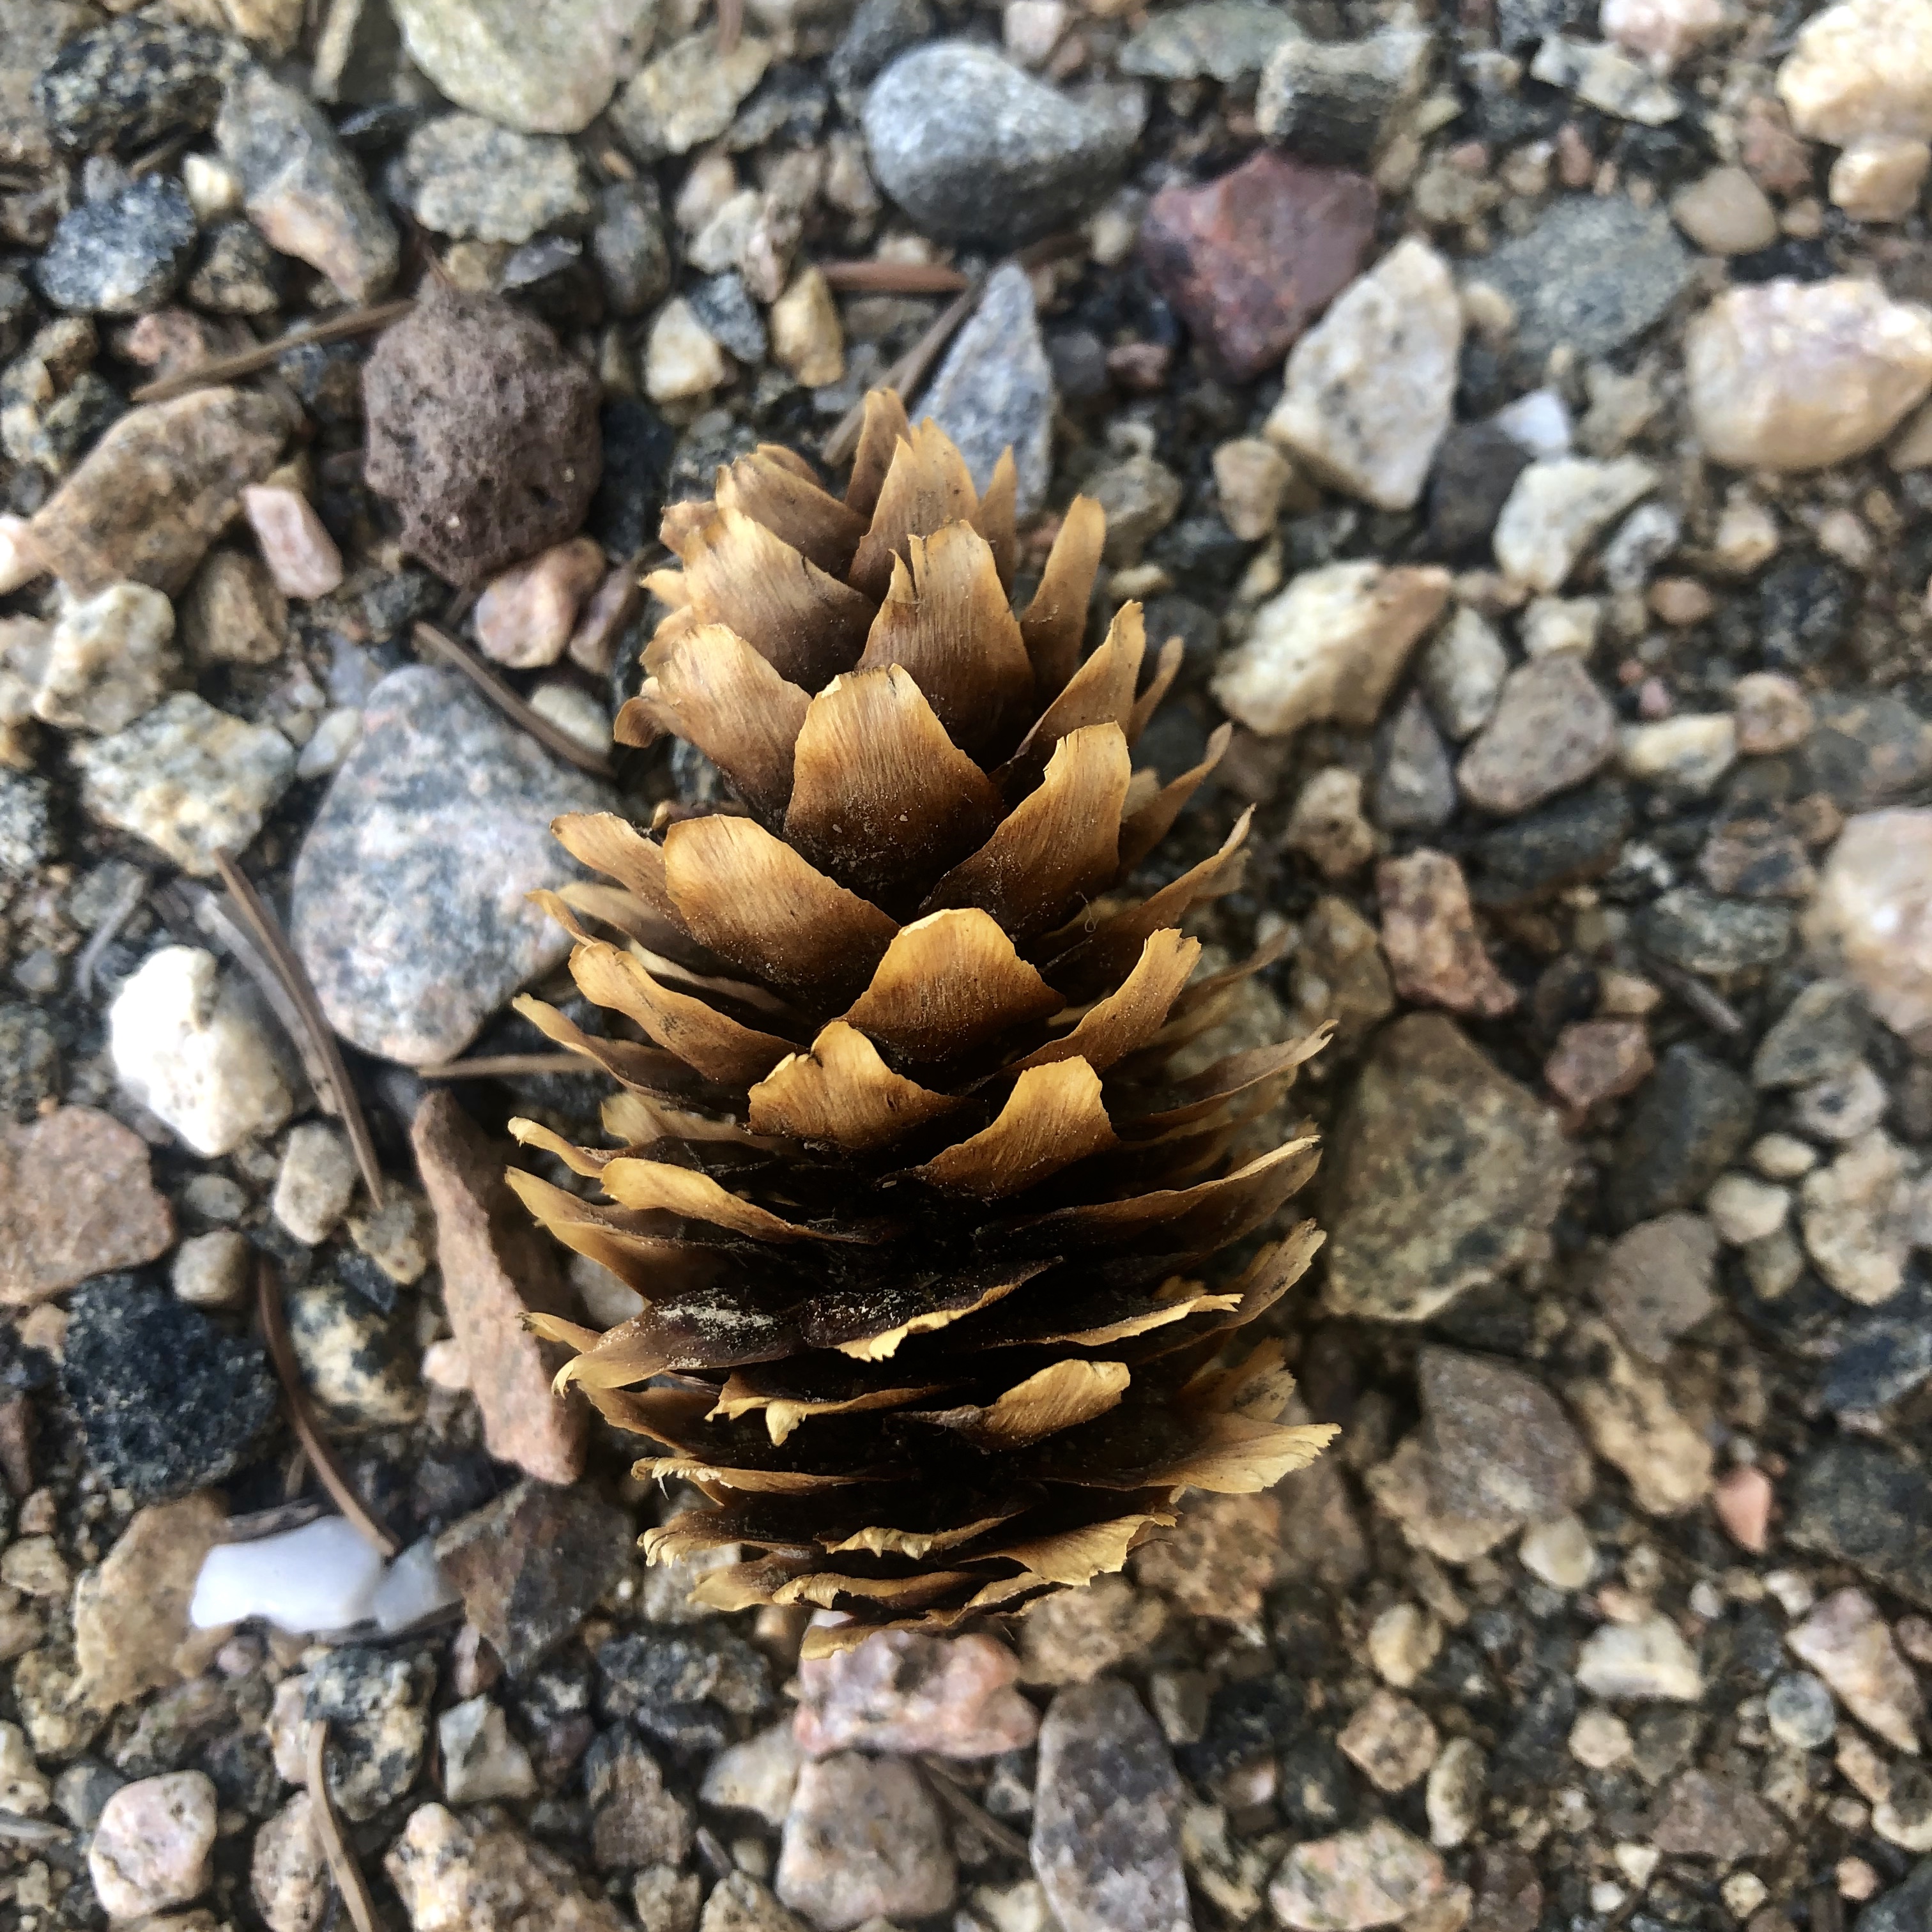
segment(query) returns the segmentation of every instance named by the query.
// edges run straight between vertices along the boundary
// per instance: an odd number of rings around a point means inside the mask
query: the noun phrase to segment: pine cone
[[[1304,1270],[1321,1238],[1304,1222],[1217,1288],[1196,1277],[1199,1264],[1266,1224],[1316,1166],[1309,1137],[1233,1167],[1228,1151],[1240,1128],[1273,1106],[1322,1036],[1236,1054],[1186,1078],[1168,1074],[1170,1056],[1216,1018],[1226,989],[1278,954],[1190,986],[1201,944],[1178,929],[1186,912],[1235,886],[1246,816],[1217,853],[1145,898],[1120,889],[1212,767],[1226,741],[1170,784],[1130,770],[1130,751],[1178,668],[1177,640],[1142,687],[1142,614],[1126,604],[1097,650],[1081,657],[1105,517],[1076,498],[1024,613],[1012,612],[1016,476],[1010,453],[980,497],[950,440],[875,392],[842,502],[790,452],[768,445],[718,472],[714,499],[668,510],[663,536],[684,566],[651,580],[670,610],[644,654],[647,680],[616,726],[627,744],[675,733],[716,762],[742,808],[694,818],[662,808],[650,836],[614,814],[570,816],[555,828],[570,852],[614,885],[580,884],[547,902],[574,934],[576,984],[644,1037],[593,1037],[534,999],[519,1004],[550,1039],[594,1060],[624,1088],[604,1112],[614,1149],[578,1149],[529,1121],[514,1130],[602,1188],[597,1203],[524,1172],[511,1179],[543,1224],[643,1294],[645,1312],[604,1334],[545,1316],[533,1325],[578,1352],[558,1378],[653,1446],[639,1475],[682,1479],[710,1499],[644,1537],[654,1560],[737,1544],[756,1555],[705,1575],[697,1594],[718,1608],[800,1604],[849,1612],[849,1623],[808,1633],[816,1652],[890,1622],[945,1628],[1117,1568],[1191,1490],[1255,1492],[1311,1460],[1333,1431],[1276,1422],[1291,1382],[1272,1338],[1223,1364],[1224,1338],[1271,1306]]]

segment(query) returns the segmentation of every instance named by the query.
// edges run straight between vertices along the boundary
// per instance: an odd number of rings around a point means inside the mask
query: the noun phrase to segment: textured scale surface
[[[613,1025],[596,1038],[535,999],[520,1005],[550,1039],[596,1061],[620,1088],[603,1113],[610,1147],[579,1148],[530,1121],[516,1131],[596,1186],[587,1196],[518,1171],[512,1181],[542,1223],[640,1294],[644,1312],[603,1334],[547,1316],[534,1325],[574,1352],[560,1378],[648,1445],[640,1475],[678,1479],[707,1499],[646,1534],[653,1560],[741,1545],[746,1560],[706,1574],[697,1594],[718,1608],[806,1604],[849,1617],[807,1633],[808,1654],[890,1624],[944,1628],[1090,1580],[1173,1521],[1187,1491],[1261,1490],[1313,1458],[1333,1431],[1279,1421],[1291,1385],[1278,1340],[1238,1338],[1306,1270],[1321,1236],[1304,1222],[1214,1280],[1204,1264],[1269,1225],[1315,1168],[1306,1136],[1238,1164],[1229,1150],[1241,1128],[1275,1105],[1319,1036],[1240,1053],[1183,1078],[1168,1066],[1270,952],[1204,980],[1185,915],[1238,884],[1245,817],[1218,852],[1148,896],[1126,885],[1221,754],[1226,727],[1201,765],[1166,785],[1132,767],[1132,749],[1178,667],[1178,641],[1149,666],[1140,609],[1127,604],[1090,653],[1083,650],[1105,518],[1086,498],[1069,508],[1030,601],[1014,610],[1014,470],[1007,457],[981,496],[949,440],[876,392],[842,500],[790,452],[766,446],[718,472],[713,499],[668,510],[663,536],[681,565],[650,580],[669,614],[645,652],[646,683],[617,721],[620,742],[686,738],[725,775],[736,805],[702,818],[662,808],[648,832],[612,814],[560,820],[565,846],[602,877],[547,901],[575,938],[572,975]]]

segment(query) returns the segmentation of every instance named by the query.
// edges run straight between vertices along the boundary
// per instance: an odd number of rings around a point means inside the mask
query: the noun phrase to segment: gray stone
[[[1056,400],[1052,374],[1038,322],[1030,282],[1018,265],[1006,264],[990,277],[979,308],[956,338],[920,406],[957,443],[978,488],[984,488],[1002,450],[1012,447],[1017,472],[1017,503],[1022,518],[1035,513],[1044,503],[1051,471],[1052,424]]]
[[[735,358],[754,367],[765,361],[770,346],[766,324],[740,274],[734,271],[714,275],[690,284],[684,296],[702,327]]]
[[[1430,830],[1444,826],[1454,812],[1457,795],[1454,776],[1446,749],[1419,691],[1410,692],[1388,732],[1372,795],[1372,813],[1377,824],[1389,830]]]
[[[585,1756],[585,1786],[592,1810],[590,1850],[598,1870],[634,1870],[653,1864],[679,1865],[688,1856],[694,1823],[689,1806],[668,1789],[658,1763],[634,1738],[620,1732],[601,1736]]]
[[[1614,1155],[1605,1197],[1612,1223],[1621,1229],[1696,1203],[1732,1162],[1750,1136],[1754,1115],[1754,1098],[1749,1084],[1736,1072],[1692,1046],[1680,1043],[1669,1048],[1632,1108]]]
[[[160,306],[178,286],[188,268],[197,238],[196,220],[185,194],[176,183],[158,173],[148,175],[107,200],[84,202],[63,218],[35,271],[40,291],[54,307],[73,312],[122,316],[137,314]]]
[[[1539,368],[1552,348],[1564,345],[1581,359],[1605,356],[1636,339],[1660,320],[1693,278],[1696,259],[1678,237],[1664,208],[1640,209],[1626,197],[1571,195],[1556,200],[1534,228],[1472,265],[1468,277],[1496,287],[1512,302],[1518,318],[1514,346],[1526,360]]]
[[[1512,817],[1589,778],[1609,761],[1616,748],[1616,716],[1612,706],[1574,653],[1565,652],[1520,664],[1506,680],[1494,715],[1468,746],[1458,766],[1458,782],[1468,800],[1485,811]]]
[[[4,908],[16,892],[27,886],[55,850],[49,812],[50,787],[45,778],[17,773],[0,766],[0,908]]]
[[[1471,890],[1473,902],[1480,906],[1511,907],[1533,902],[1563,888],[1600,875],[1615,868],[1635,818],[1622,787],[1604,782],[1564,796],[1480,836],[1471,851]]]
[[[1724,898],[1696,886],[1680,886],[1665,893],[1646,908],[1637,924],[1641,944],[1656,956],[1690,973],[1721,976],[1773,964],[1785,956],[1791,941],[1794,917],[1790,907],[1774,903]]]
[[[451,101],[508,128],[526,134],[567,134],[580,131],[608,104],[632,44],[646,36],[656,10],[656,0],[554,0],[534,9],[524,0],[394,0],[394,9],[410,58]]]
[[[1399,115],[1419,95],[1427,77],[1432,40],[1426,32],[1394,28],[1359,41],[1330,42],[1294,38],[1277,45],[1267,63],[1256,94],[1256,118],[1268,138],[1306,158],[1331,165],[1358,165],[1371,160],[1390,134]]]
[[[1868,1015],[1858,990],[1847,981],[1823,979],[1802,989],[1764,1036],[1751,1064],[1751,1078],[1757,1088],[1771,1090],[1805,1086],[1849,1073],[1862,1060],[1869,1030]]]
[[[1553,1112],[1504,1075],[1443,1016],[1411,1015],[1379,1035],[1339,1125],[1327,1171],[1328,1305],[1334,1312],[1384,1320],[1423,1321],[1468,1288],[1498,1278],[1528,1256],[1555,1216],[1568,1178],[1570,1156]]]
[[[252,224],[238,220],[222,223],[212,230],[186,286],[187,299],[195,307],[218,314],[260,315],[271,314],[280,307],[284,296],[283,263],[276,252]]]
[[[1438,1347],[1424,1349],[1418,1365],[1424,1444],[1429,1457],[1430,1486],[1438,1508],[1457,1516],[1531,1523],[1547,1522],[1574,1509],[1589,1495],[1592,1480],[1588,1450],[1556,1397],[1532,1373],[1493,1359]]]
[[[559,137],[517,134],[475,114],[451,114],[428,122],[412,135],[386,178],[389,194],[427,228],[454,237],[518,244],[547,229],[583,222],[592,212],[580,166],[570,144]]]
[[[1853,1932],[1917,1932],[1932,1922],[1932,1859],[1927,1859],[1917,1866],[1904,1882],[1875,1900],[1858,1916]]]
[[[383,292],[395,274],[400,248],[395,227],[365,188],[360,170],[319,109],[296,89],[281,85],[260,68],[249,67],[230,88],[214,131],[223,156],[242,176],[246,212],[272,245],[324,274],[346,302],[366,302]]]
[[[36,81],[52,64],[63,43],[98,25],[100,16],[89,0],[0,0],[0,164],[38,172],[49,167],[54,152],[46,116],[36,95]]]
[[[802,1765],[787,1816],[774,1882],[779,1900],[804,1915],[820,1932],[844,1932],[874,1918],[923,1919],[951,1906],[956,1885],[953,1858],[946,1825],[934,1799],[908,1766],[891,1758],[846,1753]]]
[[[1168,1747],[1154,1720],[1127,1684],[1104,1678],[1058,1691],[1042,1725],[1030,1848],[1033,1870],[1064,1932],[1183,1932],[1191,1923],[1179,1831],[1184,1795]]]
[[[328,1790],[339,1810],[350,1820],[363,1822],[402,1796],[412,1785],[426,1753],[437,1670],[433,1652],[392,1650],[350,1644],[331,1651],[308,1674],[302,1714],[310,1720],[323,1720],[329,1724],[330,1745],[325,1762]]]
[[[878,182],[926,234],[942,240],[976,239],[1010,247],[1070,226],[1097,203],[1120,178],[1146,111],[1137,92],[1074,99],[1028,76],[985,46],[942,40],[902,55],[875,80],[866,98],[862,121]]]
[[[268,813],[294,779],[296,753],[278,731],[230,716],[190,692],[176,693],[115,736],[74,746],[70,757],[81,775],[82,802],[97,820],[146,839],[184,871],[200,878],[214,874],[215,853],[239,854],[253,842]]]
[[[610,308],[621,315],[634,316],[643,314],[669,292],[673,280],[673,266],[655,184],[649,181],[610,183],[599,190],[590,244]]]
[[[410,666],[392,674],[370,694],[360,738],[338,772],[296,862],[291,914],[292,936],[333,1026],[364,1050],[416,1066],[454,1055],[509,994],[562,960],[568,938],[526,901],[530,890],[562,885],[576,870],[548,834],[550,820],[563,812],[614,808],[609,788],[560,765],[452,673]]]
[[[1209,78],[1229,86],[1246,74],[1258,73],[1283,40],[1300,38],[1301,30],[1286,9],[1267,0],[1196,0],[1195,3],[1155,15],[1132,37],[1118,57],[1120,70],[1136,78],[1164,81]]]

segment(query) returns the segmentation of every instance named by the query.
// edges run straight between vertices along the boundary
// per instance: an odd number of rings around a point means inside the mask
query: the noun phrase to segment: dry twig
[[[608,756],[589,749],[545,719],[452,638],[429,624],[418,621],[413,628],[417,643],[440,661],[464,674],[503,713],[559,757],[590,774],[608,779],[614,775]]]
[[[337,1041],[301,962],[281,932],[275,918],[235,861],[218,852],[214,859],[220,878],[254,938],[266,953],[299,1018],[316,1059],[323,1068],[373,1208],[380,1209],[386,1199],[384,1180],[370,1130]]]
[[[331,1875],[357,1932],[382,1932],[368,1886],[349,1844],[326,1784],[326,1758],[328,1736],[326,1720],[317,1719],[308,1721],[304,1752],[305,1774],[315,1826],[321,1838]]]
[[[133,392],[131,400],[137,404],[159,402],[268,368],[284,353],[310,344],[326,343],[377,331],[407,316],[416,306],[412,298],[353,310],[292,331],[274,341],[206,362],[193,368],[148,383]]]
[[[77,957],[74,979],[75,989],[83,1000],[92,999],[93,982],[100,959],[145,897],[152,882],[146,872],[136,872],[103,916]]]
[[[505,1078],[559,1073],[594,1075],[600,1071],[595,1064],[572,1053],[536,1053],[480,1056],[416,1069],[418,1077],[425,1081],[446,1081],[470,1078]]]
[[[1744,1031],[1745,1022],[1728,1002],[1696,976],[1652,954],[1646,954],[1645,963],[1649,973],[1685,1006],[1718,1033],[1734,1038]]]
[[[286,1323],[278,1271],[266,1256],[259,1260],[257,1276],[258,1310],[271,1360],[283,1385],[294,1430],[317,1475],[345,1516],[387,1558],[394,1558],[400,1549],[396,1540],[374,1520],[349,1481],[331,1444],[317,1427],[306,1389],[302,1384]]]
[[[926,1754],[920,1759],[931,1787],[962,1821],[994,1849],[1007,1856],[1024,1860],[1030,1856],[1028,1843],[1012,1828],[988,1813],[959,1780],[956,1772],[943,1760]]]
[[[958,291],[969,286],[970,280],[964,271],[944,264],[908,262],[871,259],[820,263],[820,270],[829,286],[839,292],[943,293]]]
[[[717,50],[721,58],[734,52],[742,35],[744,20],[744,0],[717,0]]]

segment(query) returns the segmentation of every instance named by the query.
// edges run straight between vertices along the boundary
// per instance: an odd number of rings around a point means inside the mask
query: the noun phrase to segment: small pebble
[[[260,548],[262,556],[278,589],[286,596],[312,598],[326,596],[341,585],[344,573],[341,554],[308,498],[294,489],[272,485],[250,485],[242,492],[244,508]]]
[[[1837,1728],[1837,1713],[1829,1690],[1820,1678],[1808,1672],[1797,1671],[1783,1673],[1772,1684],[1766,1696],[1766,1720],[1773,1735],[1785,1744],[1803,1750],[1818,1750],[1830,1742]]]
[[[116,1919],[136,1918],[194,1900],[207,1888],[217,1826],[217,1792],[210,1778],[198,1771],[183,1771],[136,1780],[114,1793],[102,1811],[87,1852],[88,1870],[101,1906]]]
[[[1770,1479],[1756,1466],[1742,1466],[1730,1471],[1714,1486],[1712,1506],[1721,1526],[1738,1547],[1753,1555],[1762,1555],[1767,1546],[1769,1520],[1774,1495]]]

